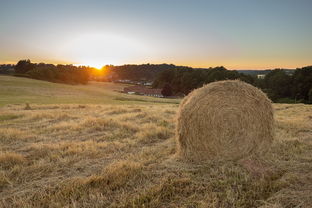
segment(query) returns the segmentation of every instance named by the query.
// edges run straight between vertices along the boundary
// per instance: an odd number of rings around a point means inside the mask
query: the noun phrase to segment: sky
[[[38,62],[70,64],[80,64],[98,67],[108,64],[119,65],[125,64],[158,63],[169,63],[194,67],[205,67],[224,66],[229,69],[258,69],[281,68],[294,68],[312,65],[312,0],[52,0],[0,0],[0,63],[14,63],[22,59],[29,59],[33,62]]]

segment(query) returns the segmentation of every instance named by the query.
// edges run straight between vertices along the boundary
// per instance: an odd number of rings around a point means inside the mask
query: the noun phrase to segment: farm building
[[[131,86],[129,87],[125,87],[124,89],[124,93],[133,94],[143,95],[157,97],[164,97],[162,93],[162,89],[155,89],[149,88],[142,86]]]
[[[257,77],[259,79],[264,79],[265,78],[265,74],[258,74]]]

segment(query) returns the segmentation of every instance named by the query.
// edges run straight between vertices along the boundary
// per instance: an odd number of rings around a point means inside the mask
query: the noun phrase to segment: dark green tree
[[[162,95],[165,96],[171,96],[173,94],[172,89],[169,83],[168,83],[166,84],[165,84],[161,92]]]
[[[309,91],[308,97],[309,97],[308,103],[309,102],[311,105],[312,103],[312,87]]]
[[[291,93],[290,94],[291,80],[291,76],[287,75],[284,70],[280,69],[275,69],[267,74],[265,77],[265,83],[266,91],[271,100],[275,101],[279,99],[282,98],[290,97]]]
[[[33,70],[35,66],[35,64],[31,63],[32,62],[28,59],[29,60],[20,60],[15,67],[15,69],[14,67],[16,73],[23,74],[28,72],[29,71]]]
[[[305,67],[297,69],[296,70],[292,77],[292,86],[291,90],[292,96],[293,97],[297,99],[306,101],[306,103],[309,99],[309,94],[310,90],[312,87],[312,66],[307,66],[309,67]]]

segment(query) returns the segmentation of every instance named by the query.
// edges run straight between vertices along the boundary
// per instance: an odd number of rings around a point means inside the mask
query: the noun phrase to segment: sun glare
[[[84,64],[86,65],[94,68],[98,70],[101,70],[103,66],[103,64],[97,63],[86,63],[88,64]]]
[[[87,66],[97,69],[95,70],[100,70],[98,71],[102,70],[102,69],[104,65],[105,64],[94,63],[90,62],[92,63],[85,63],[73,64],[76,66]]]
[[[67,54],[66,59],[70,60],[71,62],[75,62],[80,65],[85,65],[93,67],[100,69],[107,64],[120,65],[126,62],[132,62],[130,61],[141,59],[141,55],[147,53],[146,45],[141,43],[138,39],[125,36],[120,34],[110,33],[100,31],[90,31],[73,37],[64,44],[60,50],[62,53]]]

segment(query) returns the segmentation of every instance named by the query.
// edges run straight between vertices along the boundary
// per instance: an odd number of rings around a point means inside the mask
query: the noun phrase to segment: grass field
[[[23,104],[27,103],[44,104],[128,104],[139,103],[143,104],[150,103],[177,103],[180,101],[176,99],[160,99],[144,96],[130,95],[117,92],[122,90],[128,85],[105,82],[91,82],[87,85],[71,85],[54,83],[32,79],[9,76],[0,76],[0,106],[8,104]]]
[[[121,85],[102,83],[92,83],[86,86],[74,86],[50,83],[35,80],[11,77],[0,77],[0,96],[1,101],[0,114],[0,207],[158,207],[183,207],[187,208],[208,207],[312,207],[312,106],[306,105],[274,104],[276,125],[276,137],[272,148],[261,158],[252,157],[235,162],[215,161],[205,164],[196,164],[184,163],[175,158],[175,118],[178,100],[170,100],[120,94],[112,90],[120,90]],[[29,102],[32,110],[25,110],[25,102]]]

